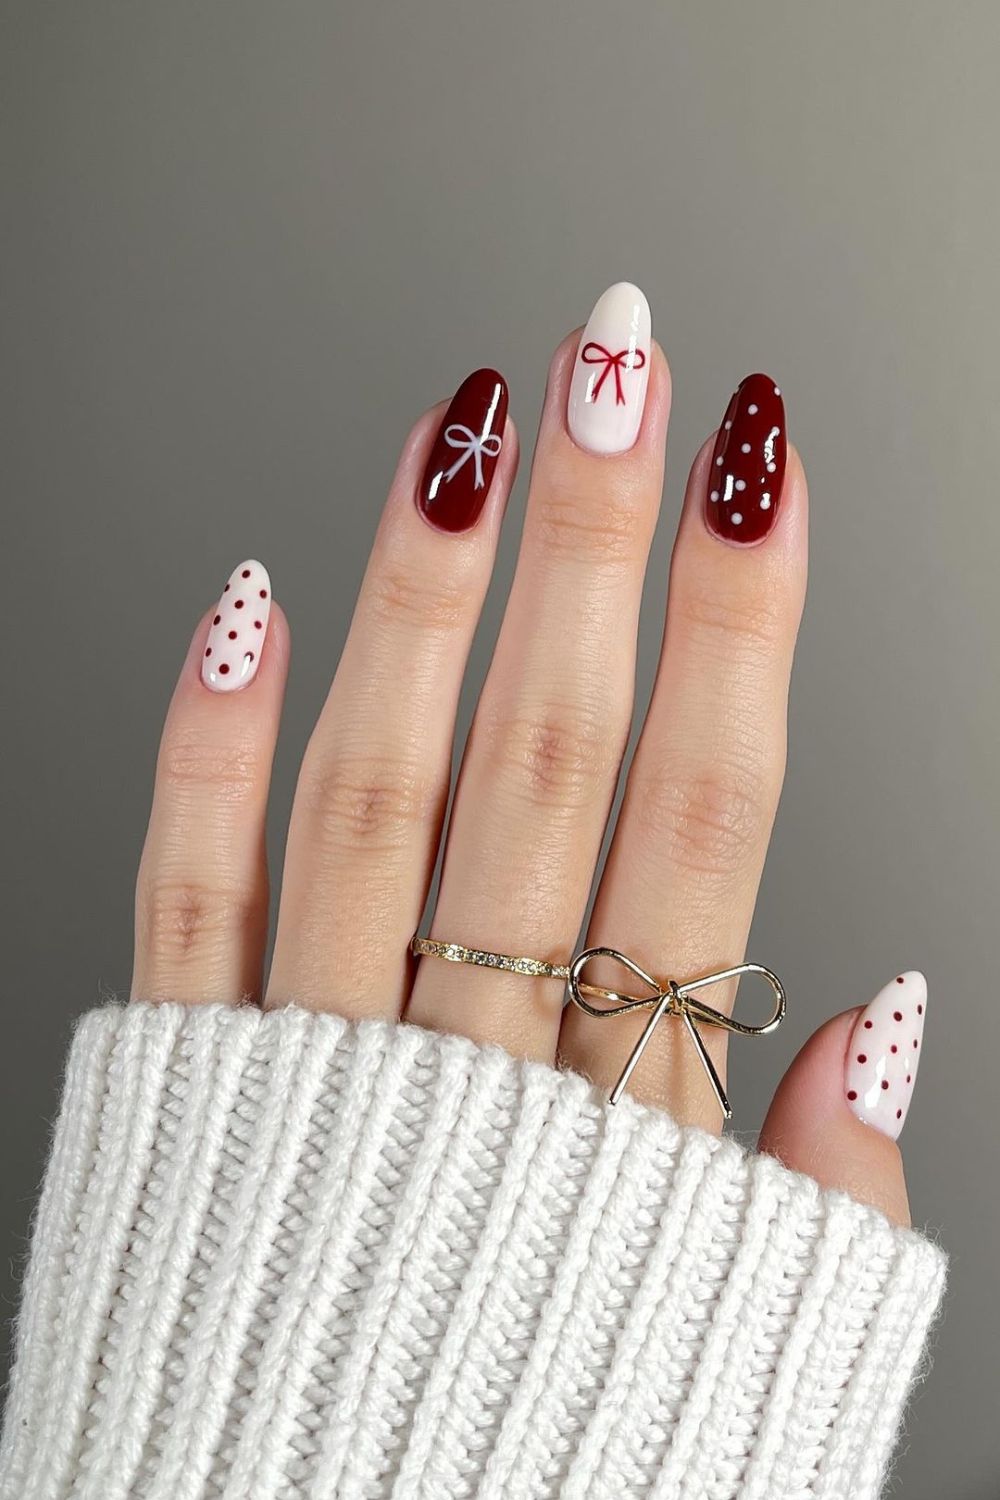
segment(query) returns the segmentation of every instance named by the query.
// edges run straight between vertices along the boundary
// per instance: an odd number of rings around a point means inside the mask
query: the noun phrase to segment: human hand
[[[478,370],[452,400],[423,415],[406,441],[380,524],[343,654],[302,764],[288,839],[272,968],[264,983],[268,898],[263,826],[289,656],[289,627],[259,563],[240,564],[219,603],[197,626],[166,720],[138,886],[133,998],[334,1010],[351,1018],[401,1019],[580,1071],[602,1086],[616,1080],[646,1019],[644,1013],[598,1021],[562,1004],[557,982],[411,957],[408,944],[424,908],[448,802],[456,705],[519,455],[502,377]],[[456,790],[432,935],[450,942],[565,961],[575,948],[631,728],[638,607],[660,500],[671,387],[643,294],[624,283],[605,292],[584,332],[570,335],[554,354],[541,416],[519,562]],[[788,681],[806,581],[806,483],[798,455],[786,442],[783,401],[772,381],[758,374],[744,381],[692,465],[672,561],[665,633],[657,677],[585,942],[623,950],[652,973],[681,980],[736,963],[743,956],[783,775]],[[759,1139],[761,1150],[908,1223],[899,1135],[916,1073],[927,991],[919,974],[894,977],[869,1009],[845,1011],[814,1034],[779,1085]],[[684,1027],[665,1019],[629,1083],[637,1098],[714,1132],[722,1117]],[[726,1034],[706,1029],[705,1043],[724,1078]]]

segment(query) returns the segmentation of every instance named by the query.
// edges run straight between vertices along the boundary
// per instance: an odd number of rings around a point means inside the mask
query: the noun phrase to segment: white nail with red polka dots
[[[924,976],[916,971],[907,971],[897,976],[885,986],[860,1015],[853,1031],[845,1069],[845,1086],[848,1103],[858,1118],[896,1140],[903,1128],[915,1082],[922,1044],[927,997],[927,985]]]
[[[216,692],[234,692],[252,682],[258,670],[268,622],[271,599],[271,587],[268,572],[260,562],[247,559],[232,572],[216,608],[202,654],[201,675],[204,685]]]

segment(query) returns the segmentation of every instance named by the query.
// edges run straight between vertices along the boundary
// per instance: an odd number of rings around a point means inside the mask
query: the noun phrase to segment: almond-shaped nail
[[[257,675],[266,634],[271,602],[271,587],[268,572],[260,562],[247,559],[234,570],[225,586],[212,620],[202,654],[201,677],[206,687],[217,692],[232,692],[247,686]]]
[[[612,455],[629,450],[638,438],[645,403],[651,356],[651,318],[649,305],[643,292],[632,283],[620,282],[605,291],[595,305],[579,342],[568,398],[567,419],[569,434],[579,446],[601,455]]]
[[[727,540],[744,544],[761,541],[774,526],[780,503],[787,453],[784,406],[779,388],[768,375],[757,373],[745,378],[732,397],[716,439],[707,486],[704,514],[709,530]]]
[[[858,1118],[896,1140],[903,1128],[916,1078],[922,1044],[927,997],[927,985],[924,976],[916,971],[906,971],[888,983],[861,1013],[853,1031],[845,1068],[845,1086],[848,1103]]]
[[[470,374],[453,396],[430,453],[417,498],[419,510],[436,528],[453,533],[469,530],[478,520],[488,495],[492,477],[503,446],[509,392],[503,377],[495,370],[484,368]]]

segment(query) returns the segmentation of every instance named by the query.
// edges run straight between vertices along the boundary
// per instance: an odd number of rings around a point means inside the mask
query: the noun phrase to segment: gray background
[[[355,5],[177,4],[5,4],[0,15],[0,149],[3,159],[0,441],[4,503],[5,1044],[2,1058],[3,1258],[21,1256],[71,1016],[129,982],[130,902],[161,715],[191,627],[239,557],[261,555],[292,620],[296,651],[277,773],[271,836],[278,852],[299,754],[334,664],[396,450],[411,420],[480,362],[505,370],[521,430],[530,440],[550,351],[609,281],[630,277],[645,287],[676,378],[668,492],[643,612],[640,707],[654,666],[669,545],[687,463],[743,373],[764,367],[779,380],[812,483],[814,569],[793,694],[790,771],[752,945],[786,977],[795,1005],[770,1050],[735,1062],[741,1122],[758,1122],[779,1069],[826,1014],[866,998],[900,966],[924,967],[933,997],[921,1080],[904,1139],[914,1213],[953,1251],[951,1287],[930,1384],[912,1406],[897,1486],[909,1500],[986,1500],[1000,1489],[996,1351],[1000,1344],[994,1082],[1000,1027],[996,994],[997,700],[998,193],[1000,7],[993,4],[629,4],[579,0]],[[478,645],[464,720],[491,646],[511,568],[525,486],[521,478]]]

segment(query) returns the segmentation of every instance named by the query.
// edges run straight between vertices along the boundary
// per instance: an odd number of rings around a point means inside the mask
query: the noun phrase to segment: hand
[[[457,700],[519,454],[501,377],[483,370],[417,422],[404,447],[372,551],[345,648],[302,765],[292,814],[271,975],[262,978],[269,902],[263,838],[268,787],[289,656],[289,627],[259,563],[240,564],[219,603],[198,625],[168,712],[138,884],[134,999],[300,1006],[447,1030],[613,1084],[647,1018],[645,1013],[598,1021],[563,1005],[560,983],[409,956],[425,903],[447,807]],[[575,951],[630,729],[639,600],[660,500],[671,382],[642,294],[624,284],[604,294],[589,324],[555,351],[544,401],[517,572],[455,793],[432,936],[481,948],[564,961]],[[785,442],[783,401],[770,379],[745,380],[692,465],[673,557],[661,660],[585,943],[621,949],[654,974],[683,980],[741,960],[783,777],[787,686],[806,580],[806,484],[798,453]],[[777,1088],[759,1148],[908,1222],[898,1136],[915,1076],[926,991],[919,975],[899,975],[869,1009],[835,1017],[810,1040]],[[711,1131],[721,1127],[719,1108],[683,1025],[665,1017],[628,1086],[636,1097]],[[705,1029],[705,1040],[724,1078],[726,1034]],[[709,1003],[725,1009],[734,999],[712,990]],[[599,981],[625,989],[623,976],[608,972]],[[752,1043],[755,1060],[766,1066],[766,1043]]]

